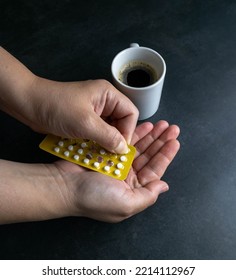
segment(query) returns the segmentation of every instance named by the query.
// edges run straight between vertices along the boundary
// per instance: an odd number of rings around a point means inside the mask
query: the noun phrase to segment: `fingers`
[[[93,140],[95,141],[103,147],[113,153],[123,154],[127,153],[128,149],[127,144],[125,139],[117,128],[108,124],[101,118],[98,115],[94,114],[92,118],[89,122],[90,123],[89,125],[90,129],[86,134],[88,138]]]
[[[72,138],[73,135],[79,135],[75,137],[82,137],[94,140],[108,150],[115,153],[126,153],[127,149],[127,143],[130,143],[133,134],[137,123],[138,115],[138,110],[130,100],[107,81],[103,80],[89,80],[91,81],[68,83],[64,84],[65,90],[63,90],[69,94],[61,94],[64,101],[59,104],[63,104],[63,108],[66,107],[64,120],[61,121],[60,127],[66,127],[67,133]],[[58,129],[57,135],[62,135],[61,130],[63,129]]]
[[[174,158],[180,147],[178,140],[172,139],[165,143],[161,148],[147,163],[143,168],[141,168],[137,175],[139,181],[141,185],[145,185],[162,177],[167,168]]]
[[[123,117],[117,118],[115,122],[114,121],[114,125],[123,136],[129,145],[131,143],[132,137],[136,127],[137,121],[137,117],[136,113],[125,114],[125,111]]]
[[[180,147],[179,143],[176,139],[179,135],[180,131],[178,126],[174,125],[169,126],[169,124],[165,121],[159,121],[150,132],[145,135],[144,137],[140,137],[138,141],[135,145],[137,149],[137,156],[133,163],[133,167],[137,175],[138,180],[140,184],[144,186],[148,184],[161,178],[169,165],[174,158]]]
[[[144,122],[146,123],[143,123],[137,126],[135,130],[132,138],[131,145],[135,145],[139,140],[145,137],[148,133],[152,131],[153,127],[153,124],[149,122]]]
[[[135,145],[137,150],[137,156],[133,164],[134,169],[138,172],[140,170],[146,165],[149,161],[163,146],[166,142],[172,139],[176,139],[179,135],[180,130],[179,130],[178,126],[175,125],[169,126],[167,122],[163,121],[159,121],[155,126],[153,130],[147,135],[143,138]]]
[[[113,123],[115,126],[125,138],[128,144],[130,144],[133,134],[135,130],[138,118],[138,111],[134,104],[129,99],[110,84],[109,83],[107,94],[105,106],[102,115],[106,117],[109,116],[109,118],[113,120]]]
[[[137,156],[138,156],[144,152],[148,147],[162,135],[162,133],[166,131],[166,130],[169,126],[168,122],[162,120],[160,121],[154,125],[153,129],[144,137],[139,137],[139,141],[135,144],[135,146],[137,150]]]
[[[96,82],[104,89],[103,94],[97,95],[93,102],[95,108],[93,117],[97,132],[97,135],[93,134],[93,139],[110,151],[117,153],[126,153],[128,149],[127,147],[127,143],[130,144],[134,131],[136,127],[138,116],[138,110],[130,100],[109,83],[103,80],[101,80]],[[103,121],[106,120],[107,122]]]

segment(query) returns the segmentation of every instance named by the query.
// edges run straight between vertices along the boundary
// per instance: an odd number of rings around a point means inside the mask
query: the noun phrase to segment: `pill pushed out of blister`
[[[43,150],[63,159],[93,170],[112,177],[121,180],[125,180],[128,174],[135,156],[136,150],[134,146],[128,145],[129,151],[127,154],[115,154],[108,151],[103,148],[98,144],[91,140],[79,138],[75,139],[62,138],[57,136],[51,135],[47,135],[45,139],[40,143],[39,147]]]

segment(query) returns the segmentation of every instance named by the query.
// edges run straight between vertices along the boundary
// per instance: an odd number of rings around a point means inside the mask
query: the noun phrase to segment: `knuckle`
[[[104,88],[110,88],[111,87],[111,83],[108,81],[104,79],[99,79],[95,81],[99,84],[97,85],[99,85]]]

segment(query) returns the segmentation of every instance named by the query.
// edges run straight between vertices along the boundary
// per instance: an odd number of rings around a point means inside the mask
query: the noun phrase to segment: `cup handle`
[[[137,43],[132,43],[131,42],[130,47],[139,47],[139,44]]]

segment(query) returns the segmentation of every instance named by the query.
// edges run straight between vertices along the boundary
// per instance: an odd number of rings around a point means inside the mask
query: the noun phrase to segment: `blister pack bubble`
[[[75,139],[62,138],[57,136],[51,135],[47,135],[44,140],[40,143],[39,147],[43,150],[63,159],[74,163],[89,169],[93,170],[120,180],[125,180],[128,174],[135,156],[136,150],[134,146],[128,145],[129,151],[127,154],[115,154],[108,151],[103,148],[97,143],[91,140],[79,138]]]

